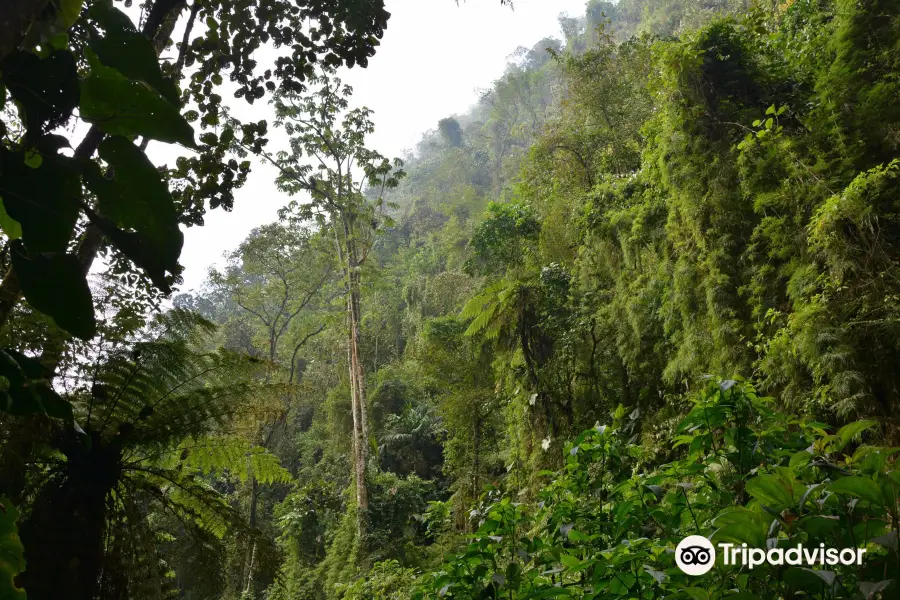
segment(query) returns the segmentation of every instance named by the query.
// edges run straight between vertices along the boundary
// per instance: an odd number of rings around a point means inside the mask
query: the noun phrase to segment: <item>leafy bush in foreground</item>
[[[692,600],[778,598],[896,598],[898,565],[898,491],[900,475],[891,458],[899,449],[862,444],[861,439],[874,436],[876,421],[858,421],[831,433],[828,425],[780,413],[772,398],[759,397],[749,382],[713,381],[692,398],[694,407],[670,436],[671,454],[679,457],[664,464],[648,464],[647,451],[626,436],[629,417],[620,405],[610,426],[599,425],[579,436],[565,448],[565,467],[558,473],[542,472],[549,479],[534,502],[519,502],[515,490],[490,489],[474,512],[480,524],[467,549],[421,579],[413,598],[664,598]],[[683,537],[696,534],[748,547],[826,547],[867,549],[863,566],[755,566],[724,566],[720,556],[714,569],[701,577],[686,576],[675,565],[674,548]]]

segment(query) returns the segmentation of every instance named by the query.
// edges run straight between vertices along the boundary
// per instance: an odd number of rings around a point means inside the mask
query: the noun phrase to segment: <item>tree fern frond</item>
[[[186,441],[159,457],[158,464],[171,470],[180,466],[206,474],[222,474],[227,473],[238,478],[242,482],[247,481],[252,476],[261,483],[269,484],[276,483],[289,483],[293,481],[291,474],[281,465],[279,458],[262,447],[253,445],[243,437],[217,435],[213,437],[201,438],[195,441]]]
[[[468,327],[465,332],[465,336],[472,336],[480,332],[488,327],[494,319],[495,315],[498,311],[500,305],[496,302],[491,302],[491,303],[484,305],[480,313],[477,314]]]
[[[466,304],[460,314],[460,318],[472,320],[464,334],[470,337],[480,333],[490,340],[498,338],[503,330],[515,322],[515,314],[512,310],[522,288],[519,283],[503,279],[489,285]]]
[[[508,287],[509,283],[505,280],[500,280],[489,285],[467,302],[461,311],[459,316],[463,319],[467,319],[475,317],[481,313],[487,305],[493,304],[498,293]]]
[[[156,467],[143,467],[131,466],[132,475],[131,479],[142,489],[151,494],[163,507],[174,515],[188,527],[203,530],[221,539],[229,529],[239,525],[240,519],[222,496],[207,483],[196,477],[189,471]]]

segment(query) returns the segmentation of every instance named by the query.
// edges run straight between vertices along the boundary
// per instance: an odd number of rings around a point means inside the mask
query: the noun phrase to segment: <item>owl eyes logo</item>
[[[708,563],[711,557],[709,550],[706,549],[699,546],[692,546],[682,549],[681,560],[685,565],[704,565]]]
[[[715,562],[715,550],[712,544],[707,538],[697,535],[685,537],[676,547],[675,556],[677,565],[684,573],[694,576],[705,574],[711,569]]]

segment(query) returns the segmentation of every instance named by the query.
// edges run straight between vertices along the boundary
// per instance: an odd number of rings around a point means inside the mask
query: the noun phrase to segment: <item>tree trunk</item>
[[[250,485],[249,529],[255,529],[257,521],[258,496],[259,488],[258,482],[251,472],[249,481]],[[256,548],[255,540],[249,549],[248,547],[247,556],[244,562],[246,573],[246,578],[245,591],[248,592],[252,589]]]
[[[19,576],[30,600],[95,600],[106,557],[107,511],[112,493],[118,485],[121,474],[121,447],[102,444],[98,435],[93,435],[89,451],[79,446],[71,453],[66,451],[67,463],[61,478],[44,485],[31,503],[31,511],[22,523],[20,534],[25,549],[26,571]]]
[[[348,356],[354,431],[354,470],[356,482],[356,490],[358,517],[358,531],[361,541],[366,531],[366,513],[368,509],[368,497],[365,476],[365,469],[368,451],[368,430],[365,406],[364,375],[360,364],[358,339],[359,331],[359,301],[351,283],[351,290],[348,296]]]
[[[348,358],[354,428],[354,471],[356,482],[357,510],[357,527],[360,544],[364,545],[367,521],[368,497],[365,476],[368,453],[368,426],[365,393],[365,377],[360,359],[359,342],[361,315],[359,261],[353,237],[353,226],[343,218],[344,241],[346,248],[346,266],[348,326]]]
[[[359,275],[356,271],[353,289],[351,293],[351,317],[355,365],[356,369],[358,403],[360,414],[360,434],[363,441],[362,450],[363,458],[368,459],[368,429],[367,408],[365,386],[365,373],[360,357],[359,347],[361,315],[360,288]]]

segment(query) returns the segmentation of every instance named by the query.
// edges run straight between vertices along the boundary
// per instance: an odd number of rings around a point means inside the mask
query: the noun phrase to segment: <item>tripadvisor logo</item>
[[[695,576],[707,573],[713,566],[715,562],[716,551],[712,543],[705,537],[697,535],[693,535],[685,538],[680,542],[676,548],[675,557],[677,566],[686,574]]]
[[[746,566],[750,569],[764,564],[775,565],[826,565],[830,566],[841,565],[862,565],[866,548],[826,548],[824,544],[811,548],[805,547],[801,544],[788,548],[751,548],[745,543],[739,546],[732,543],[717,543],[725,566],[732,565]],[[711,570],[715,562],[716,550],[712,543],[705,537],[697,535],[685,537],[676,547],[675,556],[677,566],[685,573],[693,576],[702,575]]]

